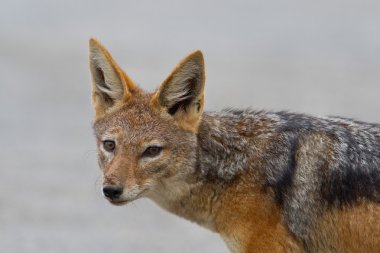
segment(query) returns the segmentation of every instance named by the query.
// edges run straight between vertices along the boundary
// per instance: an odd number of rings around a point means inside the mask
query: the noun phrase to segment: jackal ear
[[[203,111],[204,101],[205,71],[203,55],[201,51],[195,51],[189,55],[177,65],[170,75],[166,78],[152,98],[152,105],[156,107],[175,118],[179,125],[186,130],[189,130],[193,132],[197,131],[200,118]]]
[[[90,68],[93,82],[92,91],[92,99],[94,108],[97,116],[103,115],[129,99],[138,89],[131,79],[127,76],[117,64],[106,49],[96,40],[92,38],[89,43],[90,49]]]

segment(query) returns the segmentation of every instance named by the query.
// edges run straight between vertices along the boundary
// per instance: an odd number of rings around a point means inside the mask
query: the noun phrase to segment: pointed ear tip
[[[191,53],[191,55],[201,57],[203,58],[203,54],[201,50],[195,50],[195,51]]]
[[[201,50],[197,50],[195,51],[194,51],[191,53],[190,54],[188,57],[189,60],[189,58],[191,59],[195,59],[200,62],[202,63],[204,62],[204,58],[203,54]]]
[[[95,45],[99,43],[97,39],[93,37],[92,36],[89,40],[89,43],[90,47]]]
[[[104,47],[101,44],[96,38],[92,37],[89,40],[89,45],[90,51],[98,49],[102,49]]]

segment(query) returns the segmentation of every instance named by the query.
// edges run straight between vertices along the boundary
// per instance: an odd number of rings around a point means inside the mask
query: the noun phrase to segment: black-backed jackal
[[[380,252],[380,125],[333,117],[320,118],[286,112],[238,111],[228,110],[217,113],[203,112],[205,76],[203,54],[199,51],[193,52],[183,60],[153,93],[145,93],[123,72],[103,46],[91,38],[90,43],[90,66],[93,80],[92,97],[96,114],[94,126],[98,147],[100,167],[103,171],[103,193],[112,204],[121,205],[142,197],[149,198],[168,211],[195,222],[220,234],[232,252]]]

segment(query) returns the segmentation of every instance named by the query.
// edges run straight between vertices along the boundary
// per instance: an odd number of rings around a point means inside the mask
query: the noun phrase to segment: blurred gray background
[[[93,114],[90,102],[90,78],[88,68],[88,39],[93,36],[98,38],[110,51],[116,60],[134,80],[148,90],[153,90],[182,58],[195,49],[202,49],[205,55],[207,71],[206,110],[217,110],[224,107],[251,108],[274,110],[289,110],[317,115],[337,115],[380,123],[380,2],[367,0],[275,1],[270,0],[234,1],[169,1],[106,1],[2,0],[0,11],[0,251],[8,253],[18,252],[89,252],[93,253],[158,252],[227,252],[225,245],[218,236],[196,225],[167,213],[146,199],[121,207],[110,206],[100,195],[100,171],[97,166],[94,140],[91,125]]]

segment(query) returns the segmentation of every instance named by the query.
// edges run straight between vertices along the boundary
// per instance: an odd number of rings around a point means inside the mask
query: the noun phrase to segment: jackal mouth
[[[108,199],[109,202],[113,205],[117,206],[121,206],[126,204],[132,201],[133,200],[112,200]]]
[[[121,206],[127,204],[140,198],[147,190],[148,189],[145,189],[143,190],[138,194],[132,198],[130,199],[125,199],[121,198],[117,199],[111,199],[106,197],[107,200],[113,205],[117,206]]]

